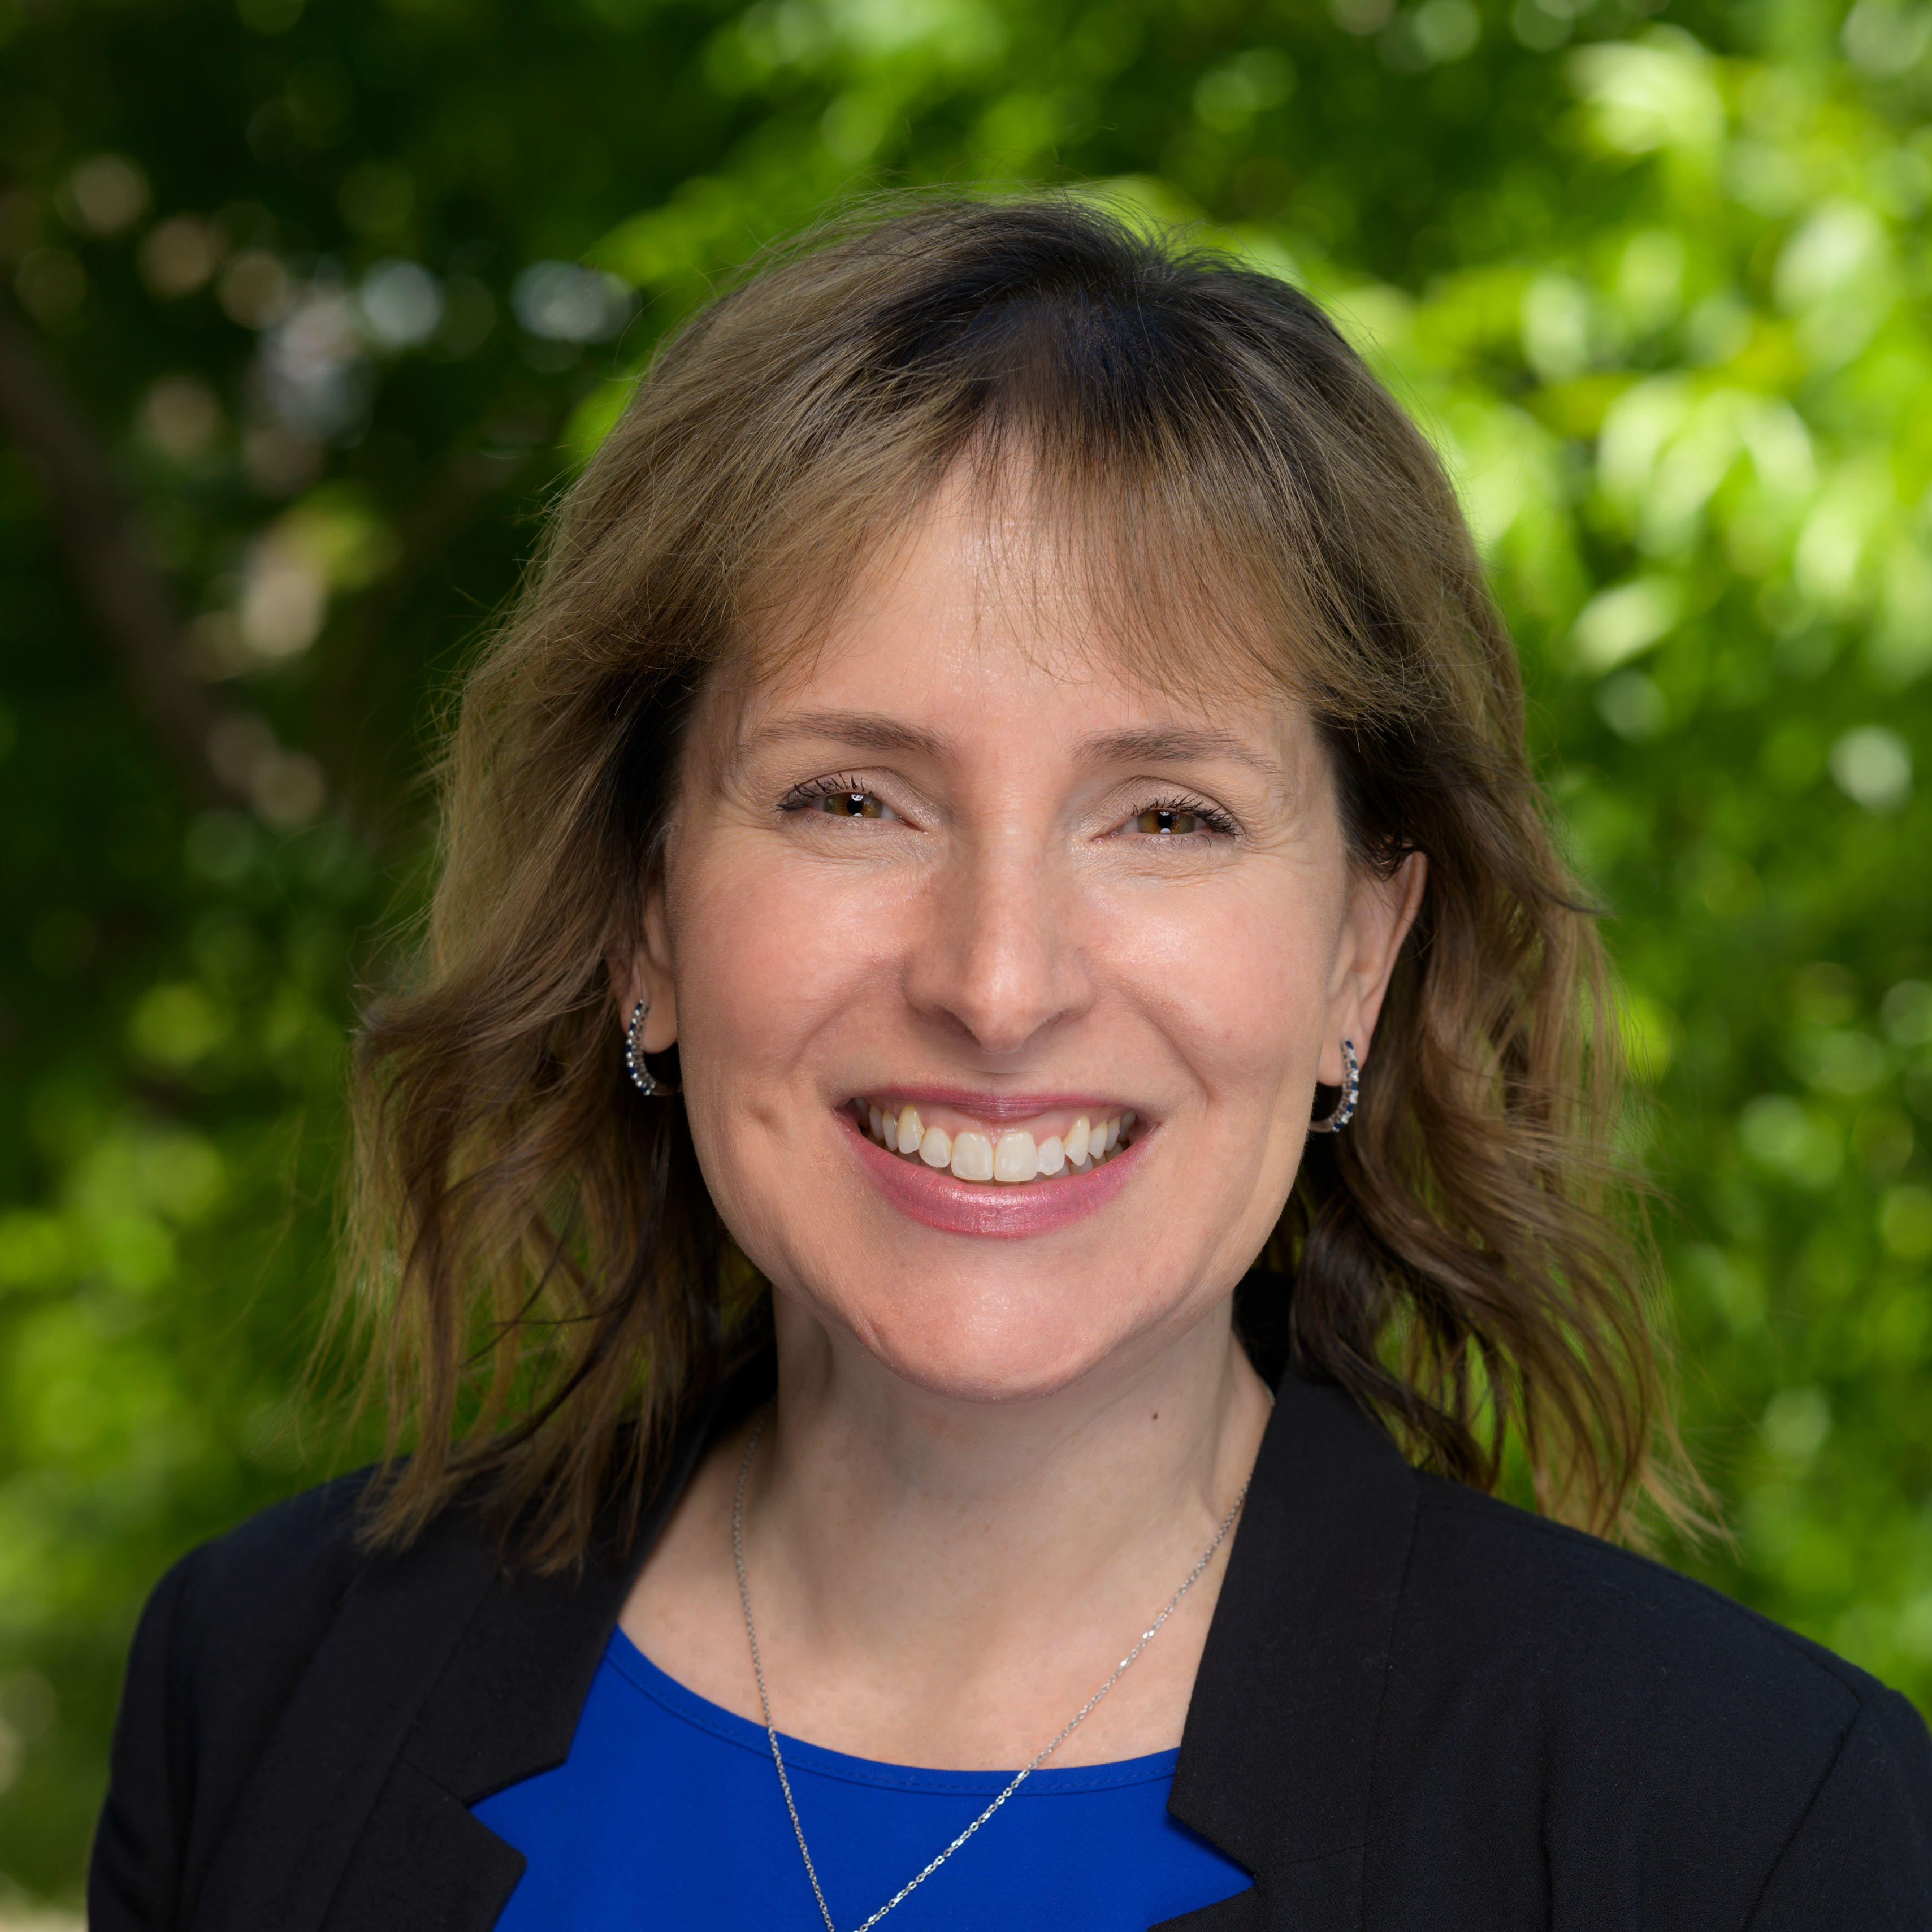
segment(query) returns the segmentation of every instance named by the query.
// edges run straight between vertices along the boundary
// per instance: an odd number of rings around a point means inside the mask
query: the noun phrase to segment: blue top
[[[606,1648],[565,1764],[481,1800],[473,1814],[526,1856],[529,1864],[498,1923],[498,1932],[823,1932],[762,1728],[694,1694],[664,1674],[617,1630]],[[1249,1874],[1165,1810],[1177,1751],[1109,1764],[1036,1772],[984,1827],[892,1912],[880,1932],[986,1932],[988,1928],[1054,1928],[1054,1932],[1134,1932],[1248,1888]],[[850,1932],[929,1861],[1004,1786],[1011,1774],[920,1770],[850,1757],[786,1738],[781,1739],[801,1819],[838,1932]]]

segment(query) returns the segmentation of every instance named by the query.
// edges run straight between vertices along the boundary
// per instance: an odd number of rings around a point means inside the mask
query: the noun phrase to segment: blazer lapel
[[[439,1679],[494,1578],[490,1556],[464,1517],[451,1511],[402,1556],[371,1563],[356,1580],[278,1720],[216,1853],[190,1923],[199,1932],[314,1931],[320,1926],[427,1690]]]
[[[1172,1814],[1256,1875],[1252,1891],[1167,1922],[1162,1932],[1232,1932],[1235,1927],[1266,1927],[1278,1932],[1336,1932],[1359,1925],[1376,1730],[1396,1609],[1418,1508],[1414,1474],[1394,1444],[1337,1388],[1285,1377],[1260,1453],[1196,1683],[1168,1807]]]
[[[396,1927],[434,1928],[435,1932],[480,1932],[494,1924],[524,1868],[524,1857],[476,1819],[468,1807],[488,1792],[558,1766],[567,1757],[578,1720],[629,1585],[632,1566],[589,1568],[574,1579],[496,1579],[476,1604],[444,1668],[415,1717],[374,1801],[324,1922],[325,1932],[394,1932]],[[653,1538],[686,1472],[680,1469],[645,1528]]]
[[[731,1379],[681,1434],[630,1552],[567,1577],[506,1576],[470,1511],[452,1508],[404,1553],[369,1564],[352,1588],[272,1736],[216,1858],[191,1923],[198,1932],[488,1932],[524,1870],[524,1858],[474,1817],[468,1807],[489,1792],[559,1765],[567,1756],[580,1713],[631,1582],[721,1418],[759,1396],[771,1381],[767,1358]]]
[[[418,1713],[372,1810],[324,1924],[324,1932],[392,1932],[400,1925],[444,1932],[484,1932],[495,1924],[526,1865],[524,1857],[476,1819],[469,1808],[488,1794],[561,1765],[567,1757],[582,1708],[633,1579],[687,1482],[719,1419],[746,1400],[748,1378],[739,1377],[681,1434],[659,1489],[627,1554],[568,1577],[497,1576],[476,1605],[445,1669]]]

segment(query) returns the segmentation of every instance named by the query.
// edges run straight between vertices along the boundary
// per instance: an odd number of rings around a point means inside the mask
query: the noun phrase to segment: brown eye
[[[862,792],[841,792],[825,795],[818,800],[819,808],[827,814],[848,818],[878,818],[883,815],[884,807],[873,795]]]
[[[1199,815],[1189,810],[1168,808],[1149,808],[1138,814],[1135,821],[1136,830],[1142,833],[1186,836],[1202,829]]]

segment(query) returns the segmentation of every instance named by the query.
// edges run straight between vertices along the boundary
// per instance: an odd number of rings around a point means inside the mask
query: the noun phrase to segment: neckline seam
[[[798,1739],[779,1732],[789,1769],[872,1788],[960,1796],[994,1796],[1011,1780],[1015,1771],[954,1771],[862,1759]],[[761,1758],[769,1758],[769,1744],[762,1726],[694,1693],[655,1664],[620,1628],[614,1628],[604,1658],[626,1683],[676,1719]],[[1091,1766],[1041,1767],[1015,1792],[1013,1798],[1065,1796],[1172,1780],[1180,1752],[1170,1749]]]

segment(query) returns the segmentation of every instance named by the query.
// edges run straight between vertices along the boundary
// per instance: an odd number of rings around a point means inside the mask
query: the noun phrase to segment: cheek
[[[760,866],[727,844],[674,880],[670,904],[681,1060],[688,1078],[701,1087],[734,1090],[782,1075],[825,1023],[844,1010],[866,968],[865,922],[858,910],[808,868]]]
[[[686,1114],[700,1169],[715,1204],[740,1242],[750,1242],[759,1265],[766,1265],[763,1234],[772,1218],[773,1193],[788,1169],[784,1141],[799,1127],[784,1092],[786,1075],[813,1030],[817,1014],[836,1000],[838,958],[811,943],[819,928],[808,895],[746,876],[747,868],[728,852],[710,850],[674,870],[667,904],[677,991],[678,1048]]]
[[[1181,890],[1162,903],[1118,904],[1109,909],[1117,974],[1186,1058],[1211,1100],[1268,1109],[1279,1100],[1298,1106],[1313,1074],[1325,1019],[1333,913],[1324,896],[1286,868]]]
[[[768,1270],[826,1211],[823,1198],[808,1190],[801,1202],[799,1175],[820,1170],[829,1108],[845,1096],[827,1090],[827,1064],[850,1065],[852,1044],[878,1032],[876,1004],[884,922],[869,894],[831,870],[805,863],[772,863],[767,841],[726,832],[674,868],[668,905],[676,983],[679,1050],[687,1118],[701,1169],[716,1205],[738,1239]]]

